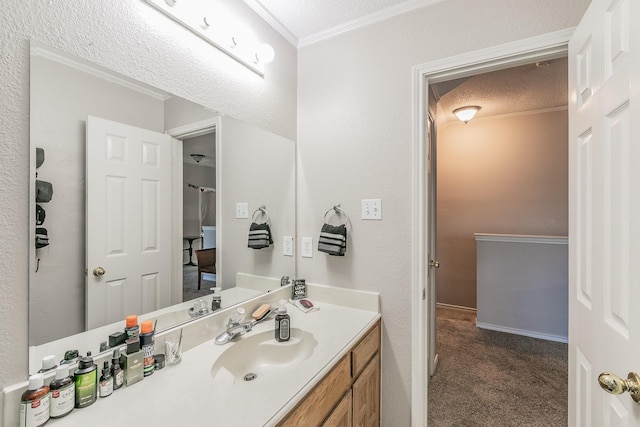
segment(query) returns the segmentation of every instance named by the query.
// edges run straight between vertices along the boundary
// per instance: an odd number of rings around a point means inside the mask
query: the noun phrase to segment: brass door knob
[[[440,265],[438,261],[430,260],[429,265],[429,267],[438,268],[439,268]]]
[[[103,276],[106,272],[104,268],[102,267],[97,267],[93,269],[93,275],[97,277],[99,277]]]
[[[604,372],[599,375],[598,380],[601,387],[602,388],[609,393],[617,395],[622,394],[625,392],[629,392],[632,398],[636,403],[640,402],[640,378],[637,373],[631,372],[628,374],[627,381],[614,374]]]

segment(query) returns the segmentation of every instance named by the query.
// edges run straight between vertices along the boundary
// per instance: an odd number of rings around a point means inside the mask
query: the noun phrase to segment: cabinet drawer
[[[325,378],[308,394],[298,403],[298,408],[294,409],[286,419],[278,425],[278,427],[299,426],[312,427],[321,425],[324,419],[328,416],[347,390],[351,387],[350,362],[348,355],[346,355],[337,364]]]
[[[351,353],[352,355],[352,366],[351,368],[352,378],[356,378],[362,371],[374,354],[379,350],[380,342],[380,324],[379,320],[366,336],[362,338],[358,344],[353,349]]]

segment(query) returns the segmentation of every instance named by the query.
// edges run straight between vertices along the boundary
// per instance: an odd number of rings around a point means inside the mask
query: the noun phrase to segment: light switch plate
[[[283,255],[286,256],[293,256],[294,250],[293,246],[294,244],[294,240],[292,236],[283,236]]]
[[[306,257],[309,258],[313,257],[313,241],[312,237],[302,237],[302,257]]]
[[[247,219],[248,217],[248,203],[236,203],[236,218],[239,219]]]
[[[381,208],[382,204],[381,203],[381,199],[362,199],[362,219],[369,220],[381,220],[382,216]]]

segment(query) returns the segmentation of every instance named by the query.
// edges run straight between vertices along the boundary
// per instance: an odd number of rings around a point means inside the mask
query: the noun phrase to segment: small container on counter
[[[21,395],[20,414],[20,427],[37,427],[45,425],[48,421],[50,417],[50,388],[44,385],[44,374],[38,373],[29,377],[29,382],[28,389]]]
[[[102,372],[99,383],[99,397],[104,398],[109,396],[113,393],[114,387],[113,376],[112,378],[111,374],[108,361],[104,361]]]
[[[154,352],[154,335],[153,322],[150,320],[142,321],[140,339],[141,348],[143,355],[143,375],[148,376],[152,375],[155,369]]]
[[[37,372],[42,373],[47,372],[53,370],[57,367],[55,360],[55,355],[49,355],[42,358],[42,368]]]
[[[287,313],[286,304],[286,300],[281,300],[279,303],[279,308],[277,313],[275,317],[275,338],[278,342],[282,342],[290,340],[290,317]]]
[[[97,367],[90,356],[90,352],[86,354],[88,356],[80,358],[78,369],[76,369],[74,373],[75,389],[75,408],[83,408],[95,403],[97,396],[97,384],[98,382]]]
[[[75,384],[69,373],[69,365],[61,365],[57,367],[55,379],[50,384],[51,397],[50,408],[50,414],[51,418],[58,418],[63,417],[68,414],[74,409],[75,403]]]
[[[131,338],[139,336],[140,330],[138,323],[138,319],[137,315],[130,315],[126,317],[126,323],[124,331],[126,336],[124,340]]]

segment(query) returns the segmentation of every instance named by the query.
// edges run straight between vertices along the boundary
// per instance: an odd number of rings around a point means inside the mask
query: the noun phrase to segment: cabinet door
[[[363,371],[359,378],[354,383],[352,388],[353,396],[353,427],[376,427],[380,425],[380,359],[378,353],[375,356]]]
[[[352,399],[351,390],[345,394],[345,395],[340,402],[327,419],[323,424],[323,427],[352,427]]]

